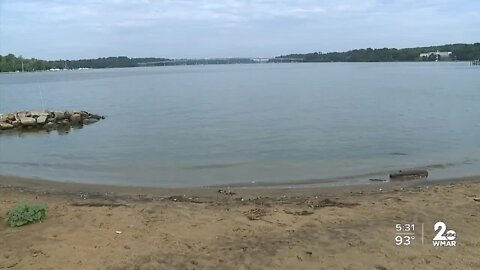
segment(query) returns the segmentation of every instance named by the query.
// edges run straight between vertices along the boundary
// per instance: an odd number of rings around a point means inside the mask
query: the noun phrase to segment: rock
[[[82,119],[85,119],[90,117],[90,114],[88,112],[84,111],[80,111],[79,113],[82,117]]]
[[[89,119],[84,119],[83,122],[83,124],[87,125],[95,123],[99,121],[98,119],[92,118],[87,118]]]
[[[220,190],[216,191],[221,194],[227,195],[231,196],[236,194],[236,193],[229,190],[218,189]]]
[[[68,115],[66,111],[57,111],[53,112],[54,114],[54,116],[56,121],[60,121],[68,118],[69,114]]]
[[[70,121],[67,119],[63,119],[65,120],[58,121],[57,124],[61,126],[70,126]]]
[[[15,127],[11,124],[4,122],[0,122],[0,130],[5,130],[14,128]]]
[[[0,122],[5,122],[14,121],[16,120],[15,115],[16,114],[0,114]]]
[[[11,114],[7,114],[7,119],[11,121],[16,121],[16,117],[14,113],[9,113]]]
[[[82,123],[82,118],[81,114],[78,114],[76,113],[70,116],[70,121],[72,125],[81,125]]]
[[[24,111],[19,111],[21,112],[17,112],[15,115],[16,120],[19,120],[20,118],[29,117],[32,115],[28,112]]]
[[[426,170],[406,170],[404,171],[400,170],[400,171],[390,174],[390,179],[395,180],[410,180],[427,178],[428,176],[428,171]]]
[[[55,120],[55,114],[52,112],[51,111],[47,117],[47,122],[54,122]]]
[[[90,114],[89,117],[91,119],[98,119],[96,120],[104,119],[104,117],[96,114]]]
[[[36,120],[37,124],[43,125],[45,124],[47,119],[47,115],[43,115],[39,116]]]
[[[18,120],[20,120],[21,126],[25,127],[36,126],[37,123],[35,119],[31,117],[22,117]]]

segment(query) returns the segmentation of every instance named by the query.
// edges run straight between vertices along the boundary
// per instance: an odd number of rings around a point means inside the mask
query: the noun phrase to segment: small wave
[[[226,164],[216,164],[200,165],[184,167],[184,169],[191,170],[196,170],[213,169],[218,169],[234,167],[240,166],[246,164],[244,163],[228,163]]]
[[[380,171],[378,172],[368,173],[355,175],[334,177],[322,178],[312,178],[291,180],[277,181],[252,181],[248,183],[236,183],[228,184],[212,185],[208,187],[215,187],[213,188],[229,186],[230,187],[268,187],[291,186],[306,186],[322,184],[328,184],[337,183],[339,184],[348,182],[353,180],[379,176],[389,174],[385,171]]]
[[[409,155],[407,153],[399,152],[390,152],[392,153],[388,153],[388,155],[397,156],[405,156]]]
[[[390,169],[386,170],[345,176],[322,178],[314,178],[290,180],[278,181],[253,181],[246,183],[236,183],[225,185],[214,185],[209,187],[223,187],[227,186],[232,187],[267,187],[290,186],[310,186],[324,184],[338,183],[338,185],[349,184],[349,183],[353,184],[355,180],[365,180],[366,184],[370,178],[376,177],[380,177],[380,179],[388,179],[391,172],[399,171],[397,169]],[[457,166],[473,164],[476,160],[466,160],[459,162],[452,162],[435,164],[431,164],[423,166],[406,168],[402,168],[399,170],[426,169],[424,170],[444,169]]]
[[[459,166],[464,165],[469,165],[473,164],[476,160],[463,160],[465,161],[457,162],[450,162],[446,163],[432,164],[420,167],[416,167],[419,169],[443,169],[451,167]]]
[[[100,170],[104,169],[104,166],[98,164],[92,165],[94,164],[66,163],[49,163],[27,162],[18,162],[4,161],[0,161],[0,165],[13,166],[31,167],[38,168],[44,167],[57,169],[68,170],[76,171],[81,170]]]
[[[39,167],[56,167],[57,165],[50,164],[46,163],[42,163],[26,162],[10,162],[4,161],[6,162],[0,162],[0,165],[9,165],[22,166]]]

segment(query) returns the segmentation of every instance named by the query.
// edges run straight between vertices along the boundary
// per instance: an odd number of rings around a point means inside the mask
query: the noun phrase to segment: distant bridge
[[[277,63],[289,63],[304,62],[304,58],[293,58],[285,57],[282,57],[278,58],[272,58],[271,57],[270,62]]]

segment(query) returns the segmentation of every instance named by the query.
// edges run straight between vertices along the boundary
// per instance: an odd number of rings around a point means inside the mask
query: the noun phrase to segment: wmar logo
[[[447,227],[445,223],[441,221],[439,221],[434,224],[434,229],[437,233],[435,237],[433,239],[433,246],[436,247],[455,247],[456,245],[456,240],[455,242],[456,236],[457,236],[455,231],[451,229],[447,231]]]

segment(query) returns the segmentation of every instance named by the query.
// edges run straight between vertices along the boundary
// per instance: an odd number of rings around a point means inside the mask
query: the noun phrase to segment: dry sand
[[[218,193],[217,189],[175,189],[133,188],[59,183],[0,176],[0,219],[4,220],[8,211],[14,204],[24,201],[48,204],[48,217],[44,222],[12,229],[4,222],[0,222],[0,269],[378,269],[480,269],[480,200],[480,178],[439,184],[426,182],[422,185],[409,183],[393,185],[389,184],[359,187],[338,188],[260,189],[231,189],[235,194]],[[457,247],[432,247],[433,224],[440,219],[457,232]],[[409,246],[395,246],[395,223],[416,223],[415,241]],[[422,245],[421,223],[425,225]]]

